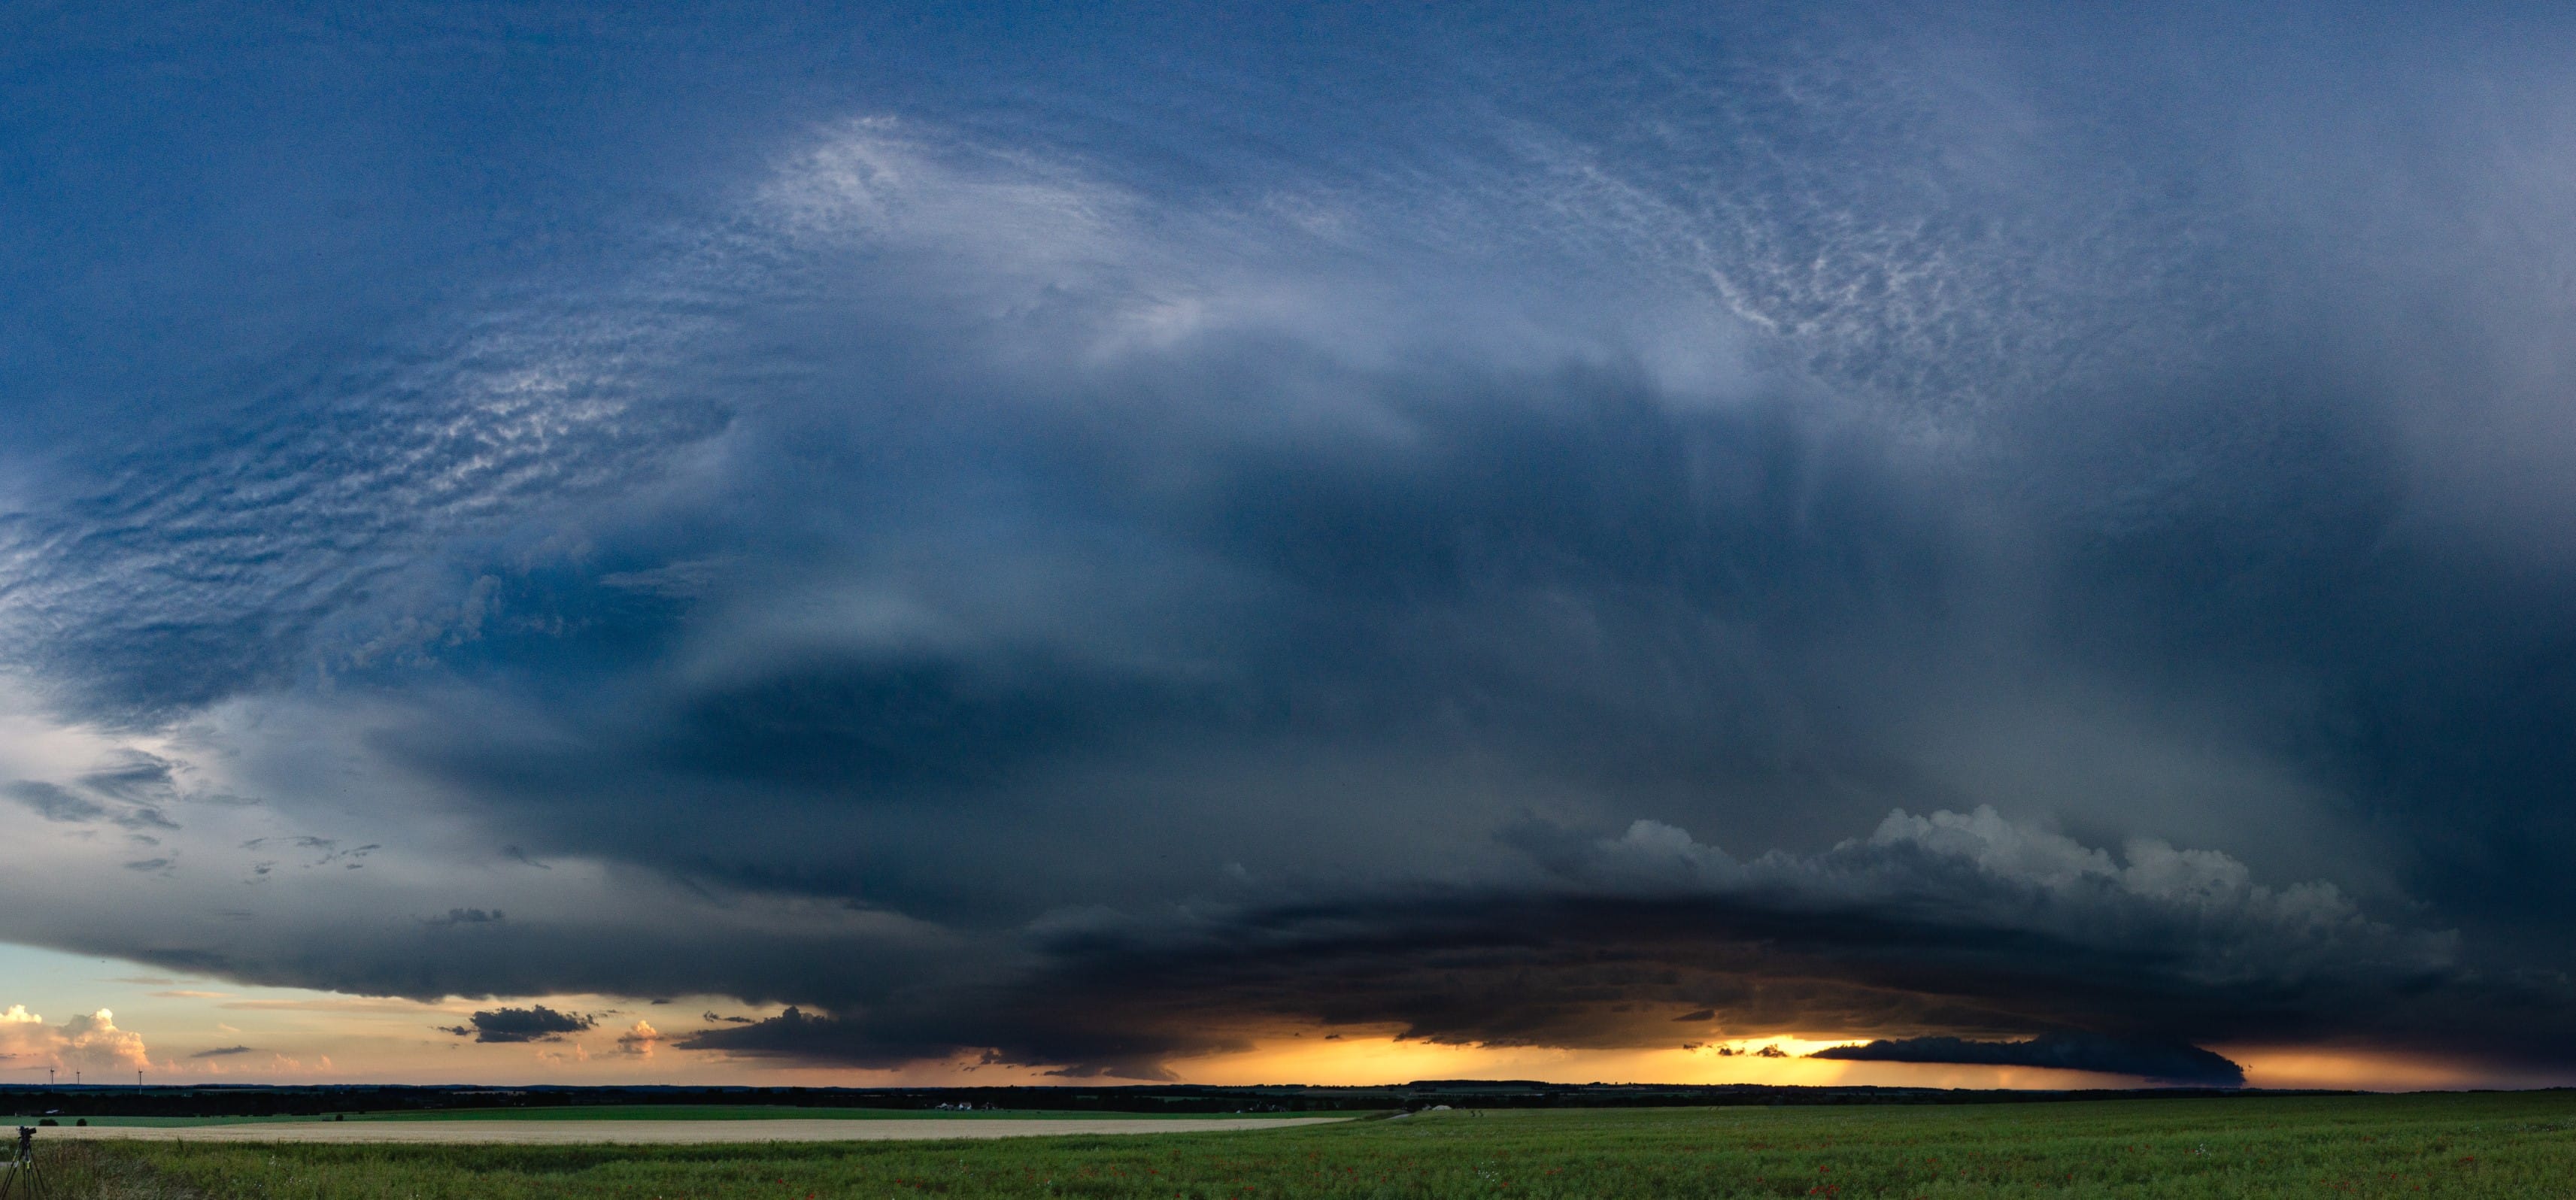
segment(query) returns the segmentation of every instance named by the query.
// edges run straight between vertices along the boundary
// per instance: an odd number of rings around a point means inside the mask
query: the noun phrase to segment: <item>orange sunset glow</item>
[[[218,980],[144,974],[130,964],[12,950],[0,962],[37,1003],[0,1006],[0,1053],[10,1053],[11,1083],[43,1078],[45,1066],[110,1082],[141,1068],[152,1082],[670,1083],[808,1087],[1058,1085],[1066,1080],[1044,1068],[992,1063],[976,1052],[880,1070],[825,1066],[675,1047],[715,1015],[758,1021],[776,1012],[709,996],[651,1002],[575,993],[513,999],[587,1017],[588,1027],[558,1040],[494,1046],[446,1032],[494,1001],[417,1001],[223,984]],[[2141,1080],[2118,1074],[2042,1068],[1831,1060],[1805,1057],[1820,1049],[1869,1039],[1807,1032],[1628,1050],[1439,1043],[1380,1030],[1315,1028],[1258,1035],[1243,1049],[1169,1061],[1169,1079],[1216,1085],[1383,1085],[1427,1079],[1518,1079],[1565,1083],[1614,1082],[1938,1088],[2131,1088]],[[2222,1046],[2255,1087],[2396,1090],[2553,1085],[2562,1078],[2362,1048]]]

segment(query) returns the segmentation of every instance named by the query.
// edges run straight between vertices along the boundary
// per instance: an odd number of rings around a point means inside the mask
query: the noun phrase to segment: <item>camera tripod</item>
[[[7,1161],[0,1163],[0,1200],[41,1200],[49,1193],[34,1150],[35,1127],[17,1127],[16,1143]]]

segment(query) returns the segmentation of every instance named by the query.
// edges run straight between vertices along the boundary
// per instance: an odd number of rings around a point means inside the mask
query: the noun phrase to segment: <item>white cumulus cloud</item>
[[[138,1033],[116,1027],[112,1010],[104,1009],[72,1017],[58,1026],[46,1023],[40,1014],[32,1013],[23,1005],[13,1005],[0,1014],[0,1056],[18,1067],[49,1066],[65,1071],[139,1070],[149,1068],[145,1039]]]

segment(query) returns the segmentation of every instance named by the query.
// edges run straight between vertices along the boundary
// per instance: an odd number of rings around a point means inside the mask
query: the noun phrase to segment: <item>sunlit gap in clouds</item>
[[[2564,1088],[2572,1083],[2569,1073],[2531,1065],[2516,1065],[2375,1048],[2245,1047],[2218,1045],[2212,1048],[2245,1066],[2247,1086],[2261,1088],[2298,1089],[2304,1088],[2391,1091],[2535,1088]]]
[[[818,1068],[775,1057],[743,1057],[674,1047],[693,1032],[768,1019],[777,1011],[713,995],[649,999],[571,994],[428,1002],[224,983],[125,963],[18,949],[0,957],[18,1000],[0,1018],[9,1081],[41,1080],[48,1066],[115,1079],[141,1068],[157,1083],[366,1082],[743,1083],[774,1086],[981,1086],[1065,1084],[1069,1077],[1042,1065],[999,1064],[977,1049],[888,1069]],[[2135,1076],[2070,1070],[1818,1059],[1816,1051],[1869,1039],[1816,1033],[1719,1036],[1650,1048],[1615,1049],[1444,1043],[1380,1030],[1315,1026],[1255,1034],[1233,1049],[1168,1060],[1164,1077],[1181,1083],[1372,1085],[1464,1078],[1589,1082],[1987,1088],[2130,1088],[2149,1082]],[[2213,1048],[2245,1066],[2249,1087],[2392,1090],[2555,1085],[2563,1078],[2400,1052],[2220,1045]],[[565,1014],[572,1027],[517,1042],[487,1042],[472,1036],[477,1013],[542,1011]],[[1099,1086],[1138,1082],[1090,1076]],[[115,1017],[76,1006],[112,1006]]]
[[[1721,1042],[1735,1054],[1719,1056],[1718,1047],[1621,1050],[1447,1045],[1368,1034],[1320,1034],[1269,1040],[1245,1052],[1173,1061],[1172,1073],[1183,1082],[1232,1085],[1296,1082],[1336,1085],[1390,1084],[1429,1079],[1531,1080],[1557,1083],[1628,1082],[1638,1083],[1997,1088],[2122,1088],[2139,1086],[2137,1078],[2076,1071],[1819,1060],[1803,1055],[1840,1042],[1785,1035]],[[1781,1058],[1760,1055],[1763,1047],[1778,1048]]]

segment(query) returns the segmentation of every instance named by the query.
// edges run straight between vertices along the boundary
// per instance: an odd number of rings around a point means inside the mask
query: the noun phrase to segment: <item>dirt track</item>
[[[1125,1119],[1016,1120],[1012,1119],[785,1119],[686,1121],[632,1120],[483,1120],[254,1123],[180,1127],[64,1127],[43,1129],[42,1139],[132,1139],[225,1142],[576,1144],[583,1143],[666,1144],[968,1139],[1046,1136],[1242,1131],[1326,1123],[1343,1118]]]

